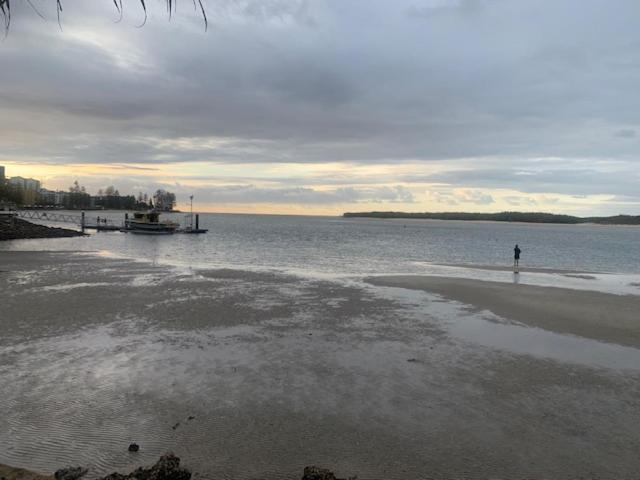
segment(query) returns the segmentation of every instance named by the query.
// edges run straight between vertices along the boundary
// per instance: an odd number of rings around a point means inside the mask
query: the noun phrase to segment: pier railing
[[[120,225],[112,220],[97,216],[95,217],[86,217],[84,211],[79,215],[33,210],[18,210],[13,213],[22,218],[47,222],[64,223],[69,223],[74,224],[82,228],[110,230],[120,228]]]
[[[72,223],[81,226],[83,215],[73,215],[58,213],[38,211],[36,210],[20,210],[15,212],[18,216],[22,218],[63,223]]]

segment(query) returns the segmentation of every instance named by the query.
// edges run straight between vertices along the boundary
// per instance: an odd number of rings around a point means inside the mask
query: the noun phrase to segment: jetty
[[[129,218],[128,213],[125,213],[122,223],[102,216],[88,217],[84,211],[77,215],[39,210],[13,210],[0,212],[4,218],[17,218],[49,223],[61,223],[74,224],[83,232],[86,230],[94,230],[98,232],[126,232],[131,230],[127,227]],[[188,219],[184,226],[179,226],[171,233],[198,234],[208,233],[208,229],[202,229],[199,225],[199,214],[190,213],[187,217]]]

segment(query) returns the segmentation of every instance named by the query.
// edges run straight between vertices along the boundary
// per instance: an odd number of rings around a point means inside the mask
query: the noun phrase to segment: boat
[[[175,233],[179,226],[177,223],[170,221],[160,221],[160,212],[154,210],[147,212],[135,212],[133,219],[125,219],[125,227],[123,231],[136,234],[161,235],[171,234]]]

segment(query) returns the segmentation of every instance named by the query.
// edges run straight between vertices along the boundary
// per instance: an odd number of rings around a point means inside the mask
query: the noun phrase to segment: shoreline
[[[601,272],[582,270],[559,269],[546,267],[531,267],[520,265],[518,268],[519,273],[537,273],[556,274],[566,276],[608,274],[618,274],[623,272]],[[492,265],[470,264],[442,263],[433,263],[431,265],[469,269],[493,271],[510,272],[514,272],[514,267],[509,265]]]
[[[153,465],[149,467],[139,467],[126,474],[115,472],[96,480],[136,480],[143,479],[168,480],[190,480],[194,474],[188,469],[180,466],[182,460],[171,453],[166,453]],[[40,474],[27,469],[11,467],[0,463],[0,479],[5,480],[81,480],[89,471],[81,467],[69,467],[63,468],[50,475]],[[336,477],[331,470],[308,465],[303,471],[302,480],[343,480]],[[355,480],[357,476],[348,478]]]
[[[0,215],[0,241],[36,239],[53,238],[63,238],[85,236],[87,235],[83,233],[75,230],[55,227],[50,227],[34,223],[9,215]]]
[[[0,464],[0,479],[13,480],[54,480],[54,475],[47,475],[35,472],[28,469],[22,468],[13,467],[8,465]]]

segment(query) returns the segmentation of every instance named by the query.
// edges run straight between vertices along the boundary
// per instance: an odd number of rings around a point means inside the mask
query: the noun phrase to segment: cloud
[[[210,203],[241,203],[300,204],[340,204],[365,202],[370,203],[379,203],[383,202],[396,203],[410,203],[414,201],[413,194],[402,186],[393,187],[363,188],[345,187],[323,190],[305,187],[285,188],[267,188],[250,185],[228,185],[230,186],[209,187],[197,189],[197,196],[199,201]]]
[[[462,190],[458,195],[462,202],[473,203],[480,205],[486,205],[496,203],[491,195],[478,190]]]
[[[533,207],[538,205],[537,200],[531,197],[523,196],[517,196],[511,195],[509,196],[505,196],[504,199],[509,205],[517,207]]]
[[[628,138],[626,139],[636,138],[637,134],[636,130],[630,129],[622,129],[615,132],[614,136],[618,138]]]
[[[485,169],[481,168],[449,171],[422,177],[422,181],[427,180],[433,182],[472,187],[499,188],[508,188],[522,192],[537,193],[560,193],[577,196],[625,194],[640,199],[640,172],[636,170],[620,170],[609,171],[605,169],[564,167],[566,168],[551,167],[537,170],[512,168],[498,169]]]
[[[427,197],[431,202],[442,205],[453,206],[466,205],[465,208],[470,205],[474,207],[489,205],[495,203],[493,196],[480,190],[470,189],[462,189],[437,187],[427,190]]]
[[[640,107],[637,86],[640,82],[640,2],[620,0],[613,9],[603,0],[562,0],[555,2],[513,2],[470,0],[324,0],[211,0],[207,2],[210,28],[205,34],[200,17],[185,6],[169,23],[160,4],[149,3],[150,19],[144,29],[133,28],[142,19],[139,10],[126,10],[123,23],[112,23],[116,15],[109,2],[74,2],[64,11],[62,33],[56,26],[54,9],[43,3],[44,23],[22,2],[16,3],[11,33],[0,49],[2,66],[0,162],[56,164],[135,164],[144,168],[159,168],[157,179],[172,165],[203,165],[202,178],[218,167],[247,165],[246,176],[286,178],[285,172],[271,169],[273,165],[346,166],[415,166],[413,172],[402,170],[385,181],[391,193],[366,193],[369,181],[341,167],[333,171],[342,188],[355,188],[358,194],[326,190],[333,172],[325,172],[327,184],[306,184],[307,178],[291,178],[281,192],[260,192],[262,184],[246,191],[257,197],[313,199],[322,205],[332,198],[358,202],[364,194],[383,202],[399,201],[395,184],[444,183],[461,190],[484,192],[475,197],[432,197],[433,202],[475,202],[489,207],[499,201],[492,189],[517,189],[524,199],[530,193],[585,195],[603,194],[637,196]],[[440,174],[419,166],[442,164]],[[237,185],[253,185],[239,177]]]

